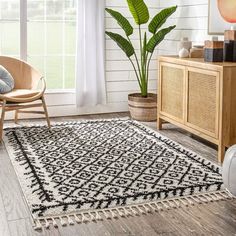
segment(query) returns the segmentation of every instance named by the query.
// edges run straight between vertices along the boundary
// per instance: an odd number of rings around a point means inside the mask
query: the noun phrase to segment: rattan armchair
[[[15,84],[14,88],[10,93],[0,94],[0,108],[2,108],[1,114],[0,125],[0,142],[2,139],[3,129],[3,125],[6,112],[11,111],[15,111],[15,123],[19,122],[18,121],[18,113],[25,113],[44,114],[49,128],[50,128],[50,122],[44,97],[44,93],[46,88],[46,84],[44,79],[42,75],[30,65],[25,62],[12,57],[0,56],[0,65],[4,66],[10,73],[13,76]],[[28,108],[33,108],[35,107],[43,107],[43,111],[21,110]],[[41,88],[38,88],[39,84]]]

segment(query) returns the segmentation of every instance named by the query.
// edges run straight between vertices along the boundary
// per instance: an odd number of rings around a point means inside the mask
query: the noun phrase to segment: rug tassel
[[[219,200],[217,196],[216,195],[212,193],[213,194],[206,195],[207,198],[210,198],[210,202],[218,201]]]
[[[143,206],[144,210],[148,213],[151,213],[151,209],[144,204]]]
[[[203,203],[200,201],[198,201],[200,200],[196,197],[191,196],[190,198],[195,202],[199,204]]]
[[[146,214],[145,211],[144,212],[140,206],[137,207],[137,208],[140,213],[142,214]]]
[[[69,225],[74,225],[74,223],[73,219],[69,216],[67,216],[68,221]]]
[[[160,202],[166,209],[170,209],[170,207],[165,203],[167,202],[162,201],[164,202]]]
[[[205,196],[199,195],[198,197],[202,203],[208,203],[209,201],[208,200]]]
[[[137,211],[132,207],[129,208],[133,215],[138,216],[139,215]]]
[[[174,202],[173,206],[174,204],[173,208],[179,208],[180,206],[180,199],[176,200],[175,198],[173,201]]]
[[[216,201],[219,201],[223,199],[221,195],[217,194],[214,194],[214,195],[216,199]]]
[[[155,206],[154,208],[152,204],[148,204],[148,205],[151,209],[152,211],[156,211],[156,210]]]
[[[226,190],[226,191],[221,194],[224,196],[224,198],[228,199],[232,199],[232,195]]]
[[[58,225],[55,219],[53,217],[52,219],[52,223],[55,228],[59,227],[58,226]]]
[[[156,207],[158,211],[162,211],[163,209],[161,206],[160,207],[158,203],[154,203],[154,204]]]
[[[191,199],[187,197],[183,198],[191,205],[193,206],[194,204],[193,200],[192,202]],[[187,205],[188,205],[188,204],[187,203]]]
[[[127,216],[127,217],[131,215],[129,211],[125,208],[124,209],[123,207],[125,216]]]
[[[43,227],[40,221],[41,220],[35,220],[35,225],[34,229],[37,230],[42,230],[42,226]]]
[[[179,202],[185,206],[187,207],[188,205],[188,203],[187,203],[185,198],[181,199],[179,199]],[[180,208],[180,205],[179,206]]]
[[[105,210],[102,211],[106,219],[111,219],[110,214],[109,216]]]
[[[122,211],[121,209],[118,209],[119,216],[121,217],[125,217],[125,215]]]
[[[84,215],[86,214],[82,213],[82,217],[81,222],[84,223],[88,222],[90,220]]]
[[[45,221],[45,228],[48,229],[50,228],[50,224],[48,220],[46,218]]]
[[[114,210],[109,211],[111,212],[111,217],[115,219],[119,217],[117,215],[114,211]]]
[[[175,201],[174,200],[172,201],[167,201],[169,207],[172,208],[177,208],[177,205]]]
[[[63,217],[59,217],[60,221],[60,224],[63,226],[67,226],[67,224],[65,220],[64,221]]]
[[[74,218],[77,223],[80,224],[81,222],[81,221],[77,215],[75,214],[74,213]]]
[[[99,213],[100,212],[96,212],[96,220],[98,221],[102,220],[102,218]]]

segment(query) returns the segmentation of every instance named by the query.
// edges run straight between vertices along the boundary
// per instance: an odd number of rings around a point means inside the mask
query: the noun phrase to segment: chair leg
[[[14,121],[16,125],[18,122],[18,110],[15,110],[15,114]]]
[[[43,109],[44,107],[44,112],[45,114],[48,127],[51,128],[50,122],[47,109],[46,103],[44,97],[40,98],[42,99]]]
[[[5,115],[5,111],[6,101],[4,100],[3,102],[1,115],[0,126],[0,141],[2,141],[3,131],[3,126]]]

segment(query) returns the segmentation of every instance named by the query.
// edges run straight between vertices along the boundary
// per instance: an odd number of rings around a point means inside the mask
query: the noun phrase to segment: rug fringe
[[[218,191],[207,193],[203,193],[195,195],[187,196],[156,201],[140,204],[126,206],[122,206],[106,209],[90,210],[79,213],[67,214],[51,217],[42,217],[34,220],[35,225],[34,226],[34,230],[40,230],[44,227],[49,229],[51,224],[52,225],[57,228],[59,224],[62,226],[73,225],[76,223],[80,224],[82,223],[95,222],[106,219],[116,219],[120,217],[138,216],[141,215],[175,208],[192,206],[197,204],[201,204],[223,200],[228,199],[234,199],[235,197],[227,190]]]

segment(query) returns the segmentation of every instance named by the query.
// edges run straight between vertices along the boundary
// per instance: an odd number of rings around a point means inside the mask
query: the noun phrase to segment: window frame
[[[28,24],[28,17],[27,12],[28,10],[27,5],[28,1],[26,0],[19,0],[20,2],[20,16],[19,20],[20,26],[20,59],[27,62],[28,60],[28,30],[27,32]],[[73,89],[49,89],[45,91],[46,97],[48,97],[48,103],[52,105],[50,106],[67,105],[75,105],[75,88]],[[60,95],[60,99],[58,99],[58,95]],[[48,94],[49,96],[46,95]]]

